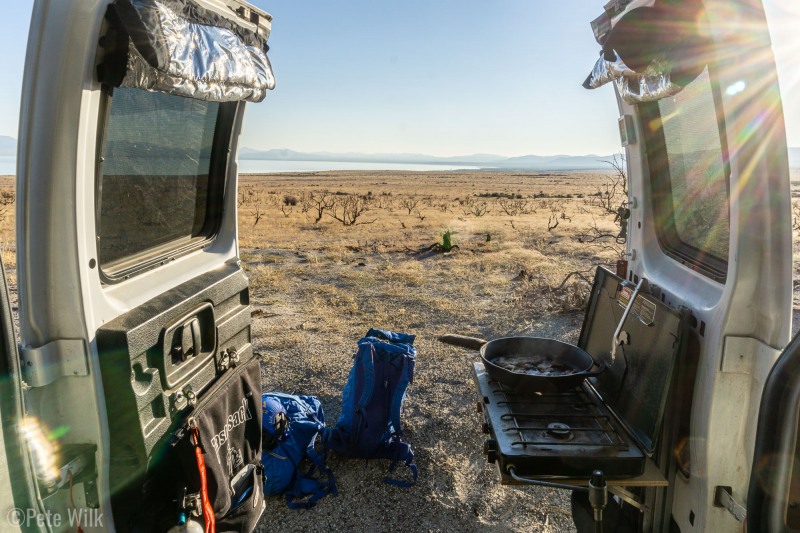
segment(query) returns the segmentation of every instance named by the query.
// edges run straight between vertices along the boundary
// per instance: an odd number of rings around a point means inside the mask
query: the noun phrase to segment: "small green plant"
[[[453,244],[453,239],[454,231],[446,230],[440,235],[442,242],[435,242],[429,246],[415,251],[415,253],[423,253],[433,251],[439,253],[447,253],[459,248],[458,245]]]
[[[445,230],[441,235],[442,239],[441,250],[446,253],[452,250],[454,246],[452,243],[452,237],[453,233],[449,230]]]

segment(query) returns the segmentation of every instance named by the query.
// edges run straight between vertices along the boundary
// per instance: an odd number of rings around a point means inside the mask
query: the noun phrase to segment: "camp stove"
[[[475,363],[473,368],[480,399],[479,407],[484,419],[483,430],[490,436],[484,448],[489,463],[498,463],[500,472],[507,475],[512,466],[518,476],[588,478],[594,470],[602,470],[607,478],[638,476],[644,471],[645,455],[593,390],[587,384],[561,393],[518,393],[491,378],[485,371],[482,363]]]
[[[602,268],[598,269],[578,345],[607,367],[600,375],[585,380],[579,387],[563,392],[535,392],[506,386],[492,378],[481,363],[474,363],[473,368],[484,432],[489,436],[483,448],[489,462],[498,464],[503,483],[511,483],[513,476],[541,479],[554,478],[589,479],[595,470],[601,470],[607,479],[624,479],[642,475],[655,450],[669,396],[671,382],[677,359],[685,348],[684,335],[687,315],[671,308],[650,291],[637,292],[631,283]],[[616,344],[612,350],[612,338]]]

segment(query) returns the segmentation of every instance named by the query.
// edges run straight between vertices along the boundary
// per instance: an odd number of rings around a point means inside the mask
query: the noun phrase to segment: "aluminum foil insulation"
[[[681,91],[682,87],[671,82],[669,74],[660,74],[658,75],[639,75],[632,77],[621,76],[615,80],[618,92],[624,101],[633,105],[645,102],[652,102],[673,96]]]
[[[605,4],[603,14],[591,23],[597,41],[602,47],[601,55],[583,85],[588,89],[594,89],[614,80],[620,95],[625,102],[632,104],[655,101],[675,95],[699,75],[714,55],[714,47],[708,27],[702,0],[611,0]]]
[[[614,52],[615,60],[609,61],[601,54],[592,71],[582,85],[588,89],[594,89],[613,81],[615,82],[618,92],[625,102],[632,104],[655,101],[677,94],[683,88],[671,81],[669,73],[659,72],[651,72],[647,74],[639,74],[628,68],[616,52]]]
[[[189,11],[185,7],[191,1],[161,0],[118,0],[122,23],[130,37],[128,45],[126,71],[119,85],[216,102],[240,101],[261,102],[275,85],[274,75],[266,52],[267,48],[265,39],[234,24],[221,16],[193,6]]]
[[[635,76],[635,72],[627,67],[615,51],[615,60],[611,61],[605,59],[602,52],[592,71],[585,81],[583,86],[588,89],[594,89],[606,84],[623,76]]]

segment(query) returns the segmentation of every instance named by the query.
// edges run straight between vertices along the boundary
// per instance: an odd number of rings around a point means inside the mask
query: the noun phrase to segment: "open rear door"
[[[76,0],[35,2],[26,60],[19,142],[18,205],[17,227],[21,352],[28,410],[53,438],[56,467],[74,464],[72,488],[42,487],[43,508],[66,517],[70,508],[97,510],[95,526],[116,529],[167,529],[157,513],[175,502],[178,487],[170,485],[169,442],[176,428],[227,367],[252,359],[248,281],[238,259],[236,215],[237,179],[236,150],[245,101],[259,101],[274,84],[266,53],[270,16],[235,0],[145,1]]]
[[[679,391],[667,411],[665,430],[674,436],[677,449],[664,449],[658,463],[669,482],[669,489],[655,496],[658,531],[741,531],[745,498],[748,492],[760,401],[767,375],[790,337],[792,293],[792,225],[790,181],[783,111],[766,17],[760,0],[634,0],[607,2],[606,11],[593,25],[604,52],[584,85],[591,89],[613,79],[618,98],[621,130],[629,179],[627,265],[625,276],[632,284],[644,280],[642,289],[673,307],[683,307],[690,313],[687,355],[679,364]]]
[[[767,531],[771,532],[800,531],[800,465],[797,460],[800,455],[800,417],[800,334],[792,341],[777,361],[766,382],[761,402],[750,486],[747,503],[747,523],[750,531]]]
[[[30,513],[38,514],[39,510],[36,492],[35,475],[27,453],[27,444],[24,433],[25,421],[25,412],[20,363],[17,350],[5,271],[0,260],[0,507],[0,517],[4,517],[8,523],[3,525],[3,531],[16,531],[23,530]]]

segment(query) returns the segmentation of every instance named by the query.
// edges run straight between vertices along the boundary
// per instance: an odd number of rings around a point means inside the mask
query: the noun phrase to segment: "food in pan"
[[[513,355],[501,356],[492,358],[490,362],[499,367],[512,372],[523,374],[549,377],[575,374],[577,370],[570,366],[558,362],[547,356]]]

